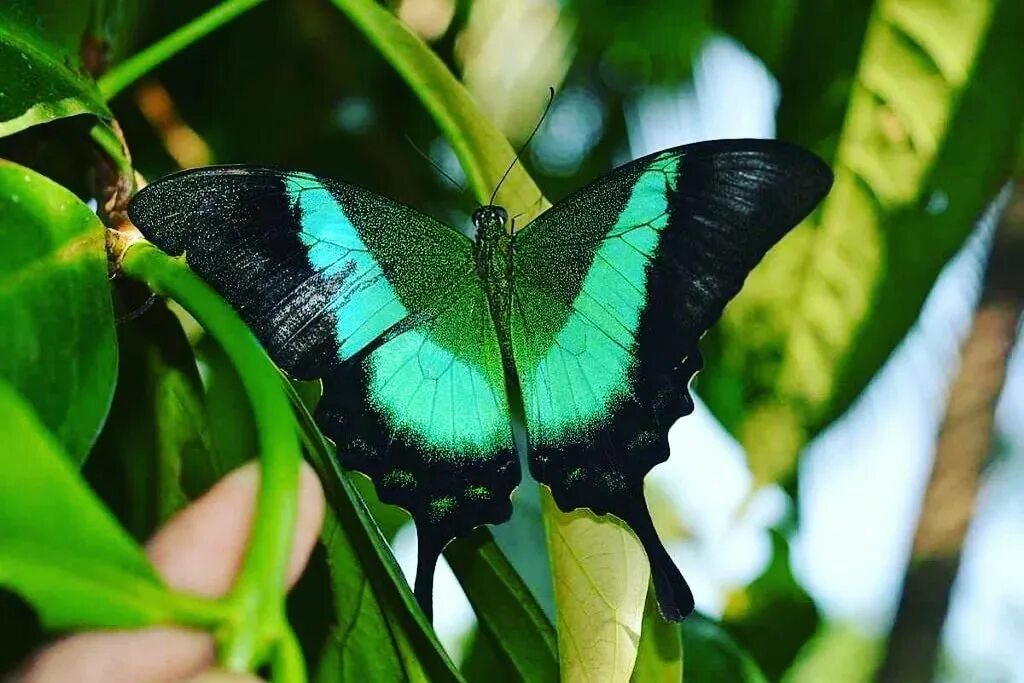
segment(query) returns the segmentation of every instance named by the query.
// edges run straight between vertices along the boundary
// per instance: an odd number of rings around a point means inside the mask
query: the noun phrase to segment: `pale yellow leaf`
[[[565,514],[559,510],[546,489],[542,489],[542,500],[551,561],[557,612],[558,649],[562,667],[562,680],[568,683],[616,683],[629,681],[636,659],[650,571],[646,556],[638,540],[625,526],[610,516],[598,517],[584,509]]]

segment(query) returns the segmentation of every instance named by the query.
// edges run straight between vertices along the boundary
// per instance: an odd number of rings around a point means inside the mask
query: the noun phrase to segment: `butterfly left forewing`
[[[675,419],[693,410],[687,384],[701,365],[697,343],[769,248],[816,206],[831,184],[831,173],[815,157],[792,146],[772,141],[739,140],[704,143],[678,148],[633,162],[555,206],[516,236],[512,341],[530,444],[530,471],[549,487],[562,510],[584,507],[618,516],[632,526],[647,549],[662,611],[669,618],[681,618],[693,608],[692,595],[656,536],[643,498],[642,479],[651,468],[668,457],[667,431]]]

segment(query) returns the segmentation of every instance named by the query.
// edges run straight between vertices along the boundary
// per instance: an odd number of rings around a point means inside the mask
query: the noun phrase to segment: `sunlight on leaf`
[[[954,254],[1013,169],[1014,144],[1024,110],[1024,90],[1002,86],[1017,79],[1018,27],[1024,24],[1024,4],[1012,0],[944,3],[927,0],[884,0],[877,3],[867,28],[865,45],[834,162],[837,182],[822,208],[767,256],[704,345],[709,361],[697,387],[715,414],[745,444],[756,479],[766,483],[788,476],[803,445],[849,406],[910,328],[942,266]]]
[[[881,642],[861,632],[856,627],[833,622],[824,626],[802,649],[796,662],[786,673],[782,680],[788,683],[815,683],[819,681],[837,680],[841,678],[846,683],[868,683],[874,679],[874,675],[882,654]]]
[[[646,557],[636,538],[608,517],[599,520],[587,510],[559,513],[550,495],[542,496],[551,556],[555,597],[558,607],[557,626],[563,681],[628,681],[633,670],[638,648],[650,572]]]
[[[33,171],[9,162],[0,161],[0,232],[5,246],[0,252],[0,350],[0,377],[10,381],[30,403],[46,426],[58,438],[65,452],[77,463],[83,461],[97,435],[111,403],[116,375],[117,357],[113,314],[107,274],[103,227],[93,212],[69,191]]]
[[[12,134],[34,125],[77,114],[92,114],[105,119],[112,118],[91,76],[86,72],[79,56],[79,44],[86,44],[87,28],[91,10],[90,3],[78,3],[73,10],[38,7],[38,3],[21,0],[6,0],[0,7],[0,71],[3,75],[3,84],[0,90],[0,137]]]

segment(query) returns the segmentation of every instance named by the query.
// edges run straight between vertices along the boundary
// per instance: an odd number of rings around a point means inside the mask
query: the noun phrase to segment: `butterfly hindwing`
[[[320,428],[336,443],[342,463],[372,476],[383,500],[406,507],[415,518],[420,538],[419,598],[429,604],[429,580],[437,554],[448,540],[480,524],[502,522],[511,512],[509,497],[520,476],[513,446],[502,364],[495,329],[473,261],[472,243],[463,235],[411,209],[354,186],[305,174],[242,166],[205,168],[182,172],[156,182],[137,194],[129,208],[130,217],[148,239],[173,256],[184,253],[188,264],[236,308],[280,367],[298,379],[322,378],[325,393],[315,413]]]
[[[738,140],[701,143],[669,150],[625,165],[555,206],[517,234],[514,243],[514,301],[511,324],[512,342],[529,439],[531,474],[551,488],[557,504],[564,510],[586,507],[598,513],[612,513],[629,523],[646,547],[663,615],[677,619],[693,609],[692,595],[655,534],[643,497],[643,478],[651,468],[669,457],[667,433],[674,421],[694,408],[687,386],[701,364],[697,342],[739,290],[749,271],[784,234],[813,210],[831,185],[831,173],[817,158],[793,146],[773,141]]]

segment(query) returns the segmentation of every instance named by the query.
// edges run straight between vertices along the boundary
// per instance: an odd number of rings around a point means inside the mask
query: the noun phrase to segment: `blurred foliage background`
[[[1024,2],[1004,0],[397,0],[385,6],[427,44],[465,85],[482,112],[515,146],[525,140],[555,87],[555,104],[520,161],[552,202],[631,157],[706,137],[779,137],[811,148],[835,167],[837,184],[823,206],[770,254],[703,344],[709,367],[697,378],[698,411],[672,430],[673,459],[650,477],[657,524],[696,592],[702,617],[686,623],[678,668],[644,637],[634,680],[685,680],[888,681],[1024,681],[1024,584],[1013,569],[1024,559],[1024,431],[1024,361],[1013,355],[1024,292],[1024,199],[1016,177],[1024,147],[1024,90],[1016,86],[1023,64]],[[138,171],[147,178],[208,163],[254,163],[310,170],[360,184],[464,228],[475,204],[455,154],[416,94],[343,12],[326,0],[273,0],[261,4],[131,84],[109,103]],[[201,471],[161,472],[162,454],[207,448],[237,462],[255,447],[232,372],[200,331],[161,306],[119,329],[121,368],[114,409],[84,473],[139,538],[210,479]],[[209,9],[207,1],[95,0],[76,4],[16,2],[0,10],[0,66],[14,70],[29,38],[51,36],[81,61],[73,69],[97,74]],[[10,101],[41,84],[9,69],[2,82],[0,156],[35,169],[85,197],[95,197],[96,164],[86,132],[107,107],[89,91],[54,92],[48,115],[22,126]],[[486,629],[449,573],[441,573],[435,623],[446,648],[469,680],[521,678],[526,670],[502,664],[501,619]],[[492,532],[547,617],[555,615],[539,499],[525,486],[513,522]],[[317,598],[332,580],[325,567],[341,560],[327,544],[293,600],[296,626],[314,643],[331,619]],[[403,513],[374,504],[371,488],[357,481],[407,572],[414,546]],[[152,444],[150,425],[174,408],[162,392],[198,396],[177,420],[201,425]],[[10,664],[40,636],[19,628],[3,647]],[[128,421],[120,409],[142,396],[157,397],[153,414]],[[115,300],[127,311],[145,296],[120,286]],[[461,580],[477,556],[448,557]],[[158,499],[145,493],[155,480],[166,487]]]

